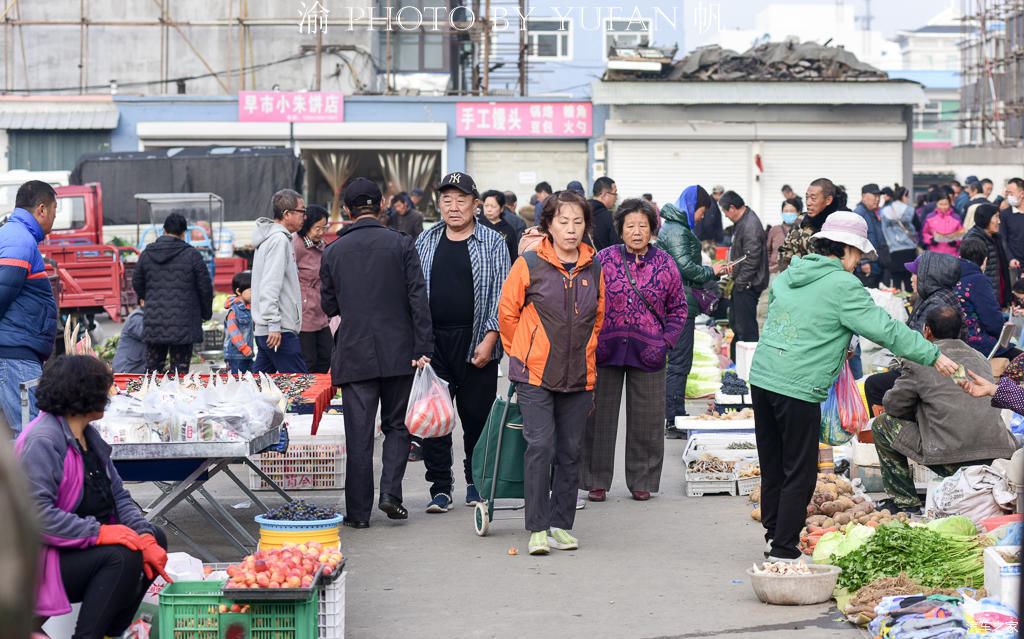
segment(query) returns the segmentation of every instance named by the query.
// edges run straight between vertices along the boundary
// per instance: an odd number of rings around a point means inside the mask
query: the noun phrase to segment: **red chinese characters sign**
[[[592,104],[583,102],[543,102],[537,103],[515,102],[458,102],[457,107],[457,135],[469,137],[592,137]]]
[[[343,122],[343,92],[291,92],[269,91],[243,91],[239,93],[238,108],[238,121],[243,122]]]

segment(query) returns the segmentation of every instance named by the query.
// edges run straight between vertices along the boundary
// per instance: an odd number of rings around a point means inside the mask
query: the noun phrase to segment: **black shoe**
[[[665,431],[665,437],[668,439],[686,439],[687,437],[686,430],[677,428],[673,426],[666,426]]]
[[[875,507],[876,513],[886,509],[893,515],[903,512],[909,515],[921,515],[921,510],[920,506],[907,507],[896,505],[893,499],[886,499],[877,503]]]
[[[410,449],[408,457],[408,462],[416,462],[423,461],[423,456],[421,443],[419,441],[413,440],[410,446]]]
[[[369,528],[369,522],[356,520],[344,519],[342,523],[345,526],[350,527],[356,529],[364,529]]]
[[[387,515],[389,519],[403,520],[408,518],[408,512],[403,506],[401,501],[391,495],[383,494],[380,496],[378,508]]]

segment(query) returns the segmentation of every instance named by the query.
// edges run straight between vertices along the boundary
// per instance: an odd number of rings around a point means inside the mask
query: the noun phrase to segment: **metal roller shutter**
[[[827,177],[837,184],[845,185],[849,196],[849,208],[854,209],[860,198],[860,188],[867,183],[876,183],[883,187],[901,180],[903,169],[902,142],[896,141],[764,141],[761,146],[761,156],[765,171],[760,178],[763,185],[760,206],[752,202],[764,223],[773,225],[781,222],[782,186],[787,183],[803,198],[809,182],[821,177]]]
[[[625,198],[639,197],[644,193],[651,193],[659,204],[674,203],[685,188],[698,183],[710,192],[714,184],[721,184],[728,190],[734,190],[746,199],[749,193],[752,160],[749,141],[673,141],[651,140],[609,140],[608,145],[608,175],[617,182],[620,203]]]
[[[591,185],[587,183],[587,168],[588,156],[586,140],[547,141],[471,140],[467,142],[466,172],[473,177],[481,193],[487,189],[510,190],[516,193],[519,207],[528,206],[536,184],[541,181],[548,181],[554,190],[563,190],[570,181],[577,180],[581,182],[588,193]]]

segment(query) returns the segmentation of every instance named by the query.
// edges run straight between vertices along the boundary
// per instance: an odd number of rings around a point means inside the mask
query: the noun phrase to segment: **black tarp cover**
[[[78,185],[94,182],[100,183],[102,188],[104,224],[136,224],[136,193],[211,192],[220,195],[224,201],[224,221],[248,221],[263,216],[271,216],[271,200],[273,193],[282,188],[291,188],[302,192],[303,170],[301,162],[290,149],[279,147],[187,147],[138,152],[93,153],[80,156],[70,176],[70,183]]]

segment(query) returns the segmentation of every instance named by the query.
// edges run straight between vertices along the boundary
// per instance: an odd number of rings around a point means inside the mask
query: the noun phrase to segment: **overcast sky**
[[[912,29],[923,25],[931,18],[949,5],[949,0],[872,0],[871,5],[871,12],[873,16],[872,28],[881,31],[888,37],[892,37],[899,29]],[[736,29],[753,28],[756,14],[763,8],[773,3],[767,0],[685,0],[683,4],[688,17],[699,4],[718,4],[721,8],[721,25],[723,29]],[[691,19],[686,19],[686,50],[690,49],[702,39]],[[836,0],[785,0],[783,4],[836,4]],[[846,4],[853,4],[856,15],[861,17],[865,12],[865,0],[846,0]],[[960,0],[954,0],[954,7],[960,7]]]

